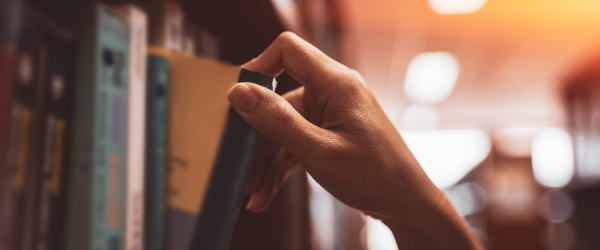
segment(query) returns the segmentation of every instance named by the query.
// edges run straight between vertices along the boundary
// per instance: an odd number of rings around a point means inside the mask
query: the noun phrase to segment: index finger
[[[260,56],[241,66],[244,68],[269,74],[276,76],[284,71],[304,85],[310,82],[312,78],[320,79],[324,79],[332,77],[332,71],[335,72],[337,68],[345,66],[332,59],[312,45],[291,32],[283,32]]]

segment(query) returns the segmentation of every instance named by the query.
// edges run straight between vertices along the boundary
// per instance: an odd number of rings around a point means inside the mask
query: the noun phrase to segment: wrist
[[[479,243],[473,235],[469,227],[462,217],[456,212],[452,205],[438,188],[438,199],[436,203],[430,204],[415,205],[414,211],[405,215],[382,216],[381,221],[388,226],[393,233],[398,245],[399,249],[482,249]]]

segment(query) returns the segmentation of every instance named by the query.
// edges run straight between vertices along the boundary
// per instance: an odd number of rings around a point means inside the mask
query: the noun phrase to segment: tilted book
[[[240,205],[247,176],[258,141],[259,136],[257,132],[242,120],[230,106],[227,96],[231,86],[240,81],[254,82],[269,88],[274,88],[275,78],[264,74],[243,69],[240,67],[207,59],[188,56],[165,50],[152,48],[150,52],[166,59],[169,64],[168,142],[167,217],[167,249],[174,250],[203,249],[226,249],[229,241]]]

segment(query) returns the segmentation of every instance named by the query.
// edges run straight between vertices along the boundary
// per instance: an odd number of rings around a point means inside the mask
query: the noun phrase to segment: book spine
[[[33,112],[30,136],[30,144],[28,165],[25,171],[25,203],[23,206],[23,219],[18,222],[22,225],[20,240],[17,249],[28,250],[33,249],[34,236],[37,217],[37,208],[39,205],[38,192],[40,184],[39,174],[41,170],[41,164],[40,155],[44,141],[43,134],[43,119],[47,112],[47,108],[43,102],[43,95],[46,88],[46,84],[44,84],[44,76],[48,71],[46,63],[48,56],[46,33],[35,13],[27,8],[24,11],[24,26],[31,26],[31,30],[35,30],[37,38],[36,44],[31,49],[35,50],[37,54],[37,58],[34,63],[37,69],[32,75],[35,80],[36,85],[33,89],[33,104]],[[29,31],[22,36],[27,39]]]
[[[0,42],[10,47],[14,47],[16,43],[17,32],[19,28],[21,13],[23,2],[22,0],[0,0]]]
[[[126,166],[127,158],[126,153],[127,141],[128,93],[127,80],[128,50],[129,46],[128,35],[129,31],[126,21],[114,13],[105,8],[100,8],[101,27],[98,31],[98,39],[99,45],[96,49],[96,55],[101,55],[102,61],[95,79],[98,84],[96,90],[95,122],[100,125],[94,128],[94,143],[95,149],[93,180],[93,197],[92,226],[93,230],[92,249],[117,249],[122,248],[123,240],[124,213],[125,199]]]
[[[5,74],[0,75],[0,211],[3,211],[4,199],[4,190],[6,170],[6,158],[8,142],[10,105],[12,97],[12,77],[14,61],[14,51],[0,43],[0,68],[6,70]],[[0,225],[3,225],[2,216],[0,216]],[[2,237],[0,237],[0,246],[2,246]],[[2,231],[0,230],[0,236]]]
[[[5,211],[4,207],[10,204],[5,201],[4,193],[8,190],[5,190],[7,174],[7,162],[8,146],[12,99],[13,93],[13,76],[15,61],[15,47],[16,33],[21,7],[21,1],[17,0],[0,0],[0,68],[3,72],[0,76],[0,211]],[[0,242],[0,249],[7,249],[3,248],[6,229],[3,212],[0,212]]]
[[[31,15],[23,15],[23,25],[18,32],[18,46],[16,58],[18,67],[15,68],[12,105],[13,109],[12,126],[10,133],[14,135],[9,144],[9,150],[6,169],[7,173],[5,187],[5,209],[3,213],[3,230],[2,234],[4,245],[7,249],[30,249],[32,241],[35,213],[37,189],[36,172],[39,163],[37,157],[40,132],[38,128],[39,121],[44,110],[41,104],[42,78],[44,71],[44,62],[46,55],[39,25],[31,19]]]
[[[174,2],[165,2],[166,7],[164,10],[166,11],[165,16],[162,32],[162,36],[163,46],[168,49],[179,52],[183,52],[184,34],[184,18],[182,9],[180,5]]]
[[[69,159],[70,163],[69,176],[70,174],[67,209],[69,213],[67,217],[67,231],[66,250],[89,249],[90,243],[91,210],[92,168],[93,147],[92,142],[94,120],[93,106],[95,69],[100,60],[96,55],[96,27],[90,27],[96,24],[98,18],[94,12],[88,10],[89,19],[82,20],[84,28],[81,29],[78,35],[77,64],[76,68],[73,120],[72,139]]]
[[[150,27],[149,44],[169,50],[179,52],[183,52],[184,48],[184,15],[180,5],[178,3],[171,1],[160,1],[145,5],[146,9],[150,17]]]
[[[196,55],[196,46],[197,42],[196,39],[197,35],[197,31],[196,26],[189,22],[184,22],[184,32],[182,40],[182,53],[187,55],[192,56]]]
[[[146,180],[145,221],[145,250],[165,250],[166,204],[166,152],[167,140],[168,100],[167,101],[168,91],[169,66],[167,61],[163,58],[150,55],[148,59],[147,98],[147,134],[146,155],[147,159]]]
[[[203,202],[201,211],[196,223],[189,250],[204,249],[224,250],[228,248],[242,200],[244,188],[251,165],[260,137],[259,133],[242,119],[234,109],[230,107],[227,123],[216,160],[207,191]]]
[[[69,212],[67,250],[93,249],[122,249],[123,244],[124,208],[126,150],[127,107],[128,93],[127,83],[128,27],[126,22],[111,10],[101,5],[93,5],[93,14],[85,16],[83,23],[91,26],[84,29],[80,37],[81,43],[76,85],[77,92],[75,106],[75,117],[69,204]]]
[[[121,8],[124,12],[130,28],[129,37],[129,54],[128,77],[129,97],[128,108],[129,118],[128,122],[127,163],[126,200],[125,225],[125,233],[124,250],[137,250],[143,248],[143,224],[144,202],[144,172],[145,168],[144,164],[146,117],[146,62],[147,18],[145,13],[136,7],[129,5]]]
[[[39,165],[38,176],[39,187],[38,204],[36,208],[37,219],[34,228],[34,240],[32,245],[33,249],[40,249],[57,250],[64,249],[64,240],[66,208],[66,192],[65,188],[67,177],[67,163],[65,159],[67,155],[67,137],[71,124],[68,109],[73,85],[70,77],[72,56],[70,49],[72,42],[70,35],[66,37],[48,29],[47,40],[48,56],[46,62],[47,72],[44,76],[43,106],[47,108],[40,121],[42,135],[39,137],[41,149],[38,157],[41,161]]]

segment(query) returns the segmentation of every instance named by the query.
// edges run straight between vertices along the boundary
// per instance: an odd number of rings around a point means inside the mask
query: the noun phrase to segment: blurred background
[[[259,54],[282,32],[288,30],[295,32],[335,59],[361,72],[381,105],[433,182],[444,191],[486,249],[600,249],[600,111],[600,2],[591,0],[222,0],[180,0],[191,35],[195,40],[190,53],[241,65]],[[367,217],[338,201],[317,184],[303,169],[297,169],[269,209],[259,215],[241,209],[230,249],[397,250],[393,235],[381,222]],[[72,29],[76,23],[71,21],[75,7],[91,0],[28,0],[62,26]],[[300,85],[285,73],[279,77],[278,93],[282,94]],[[143,0],[105,0],[110,4],[148,2]]]

